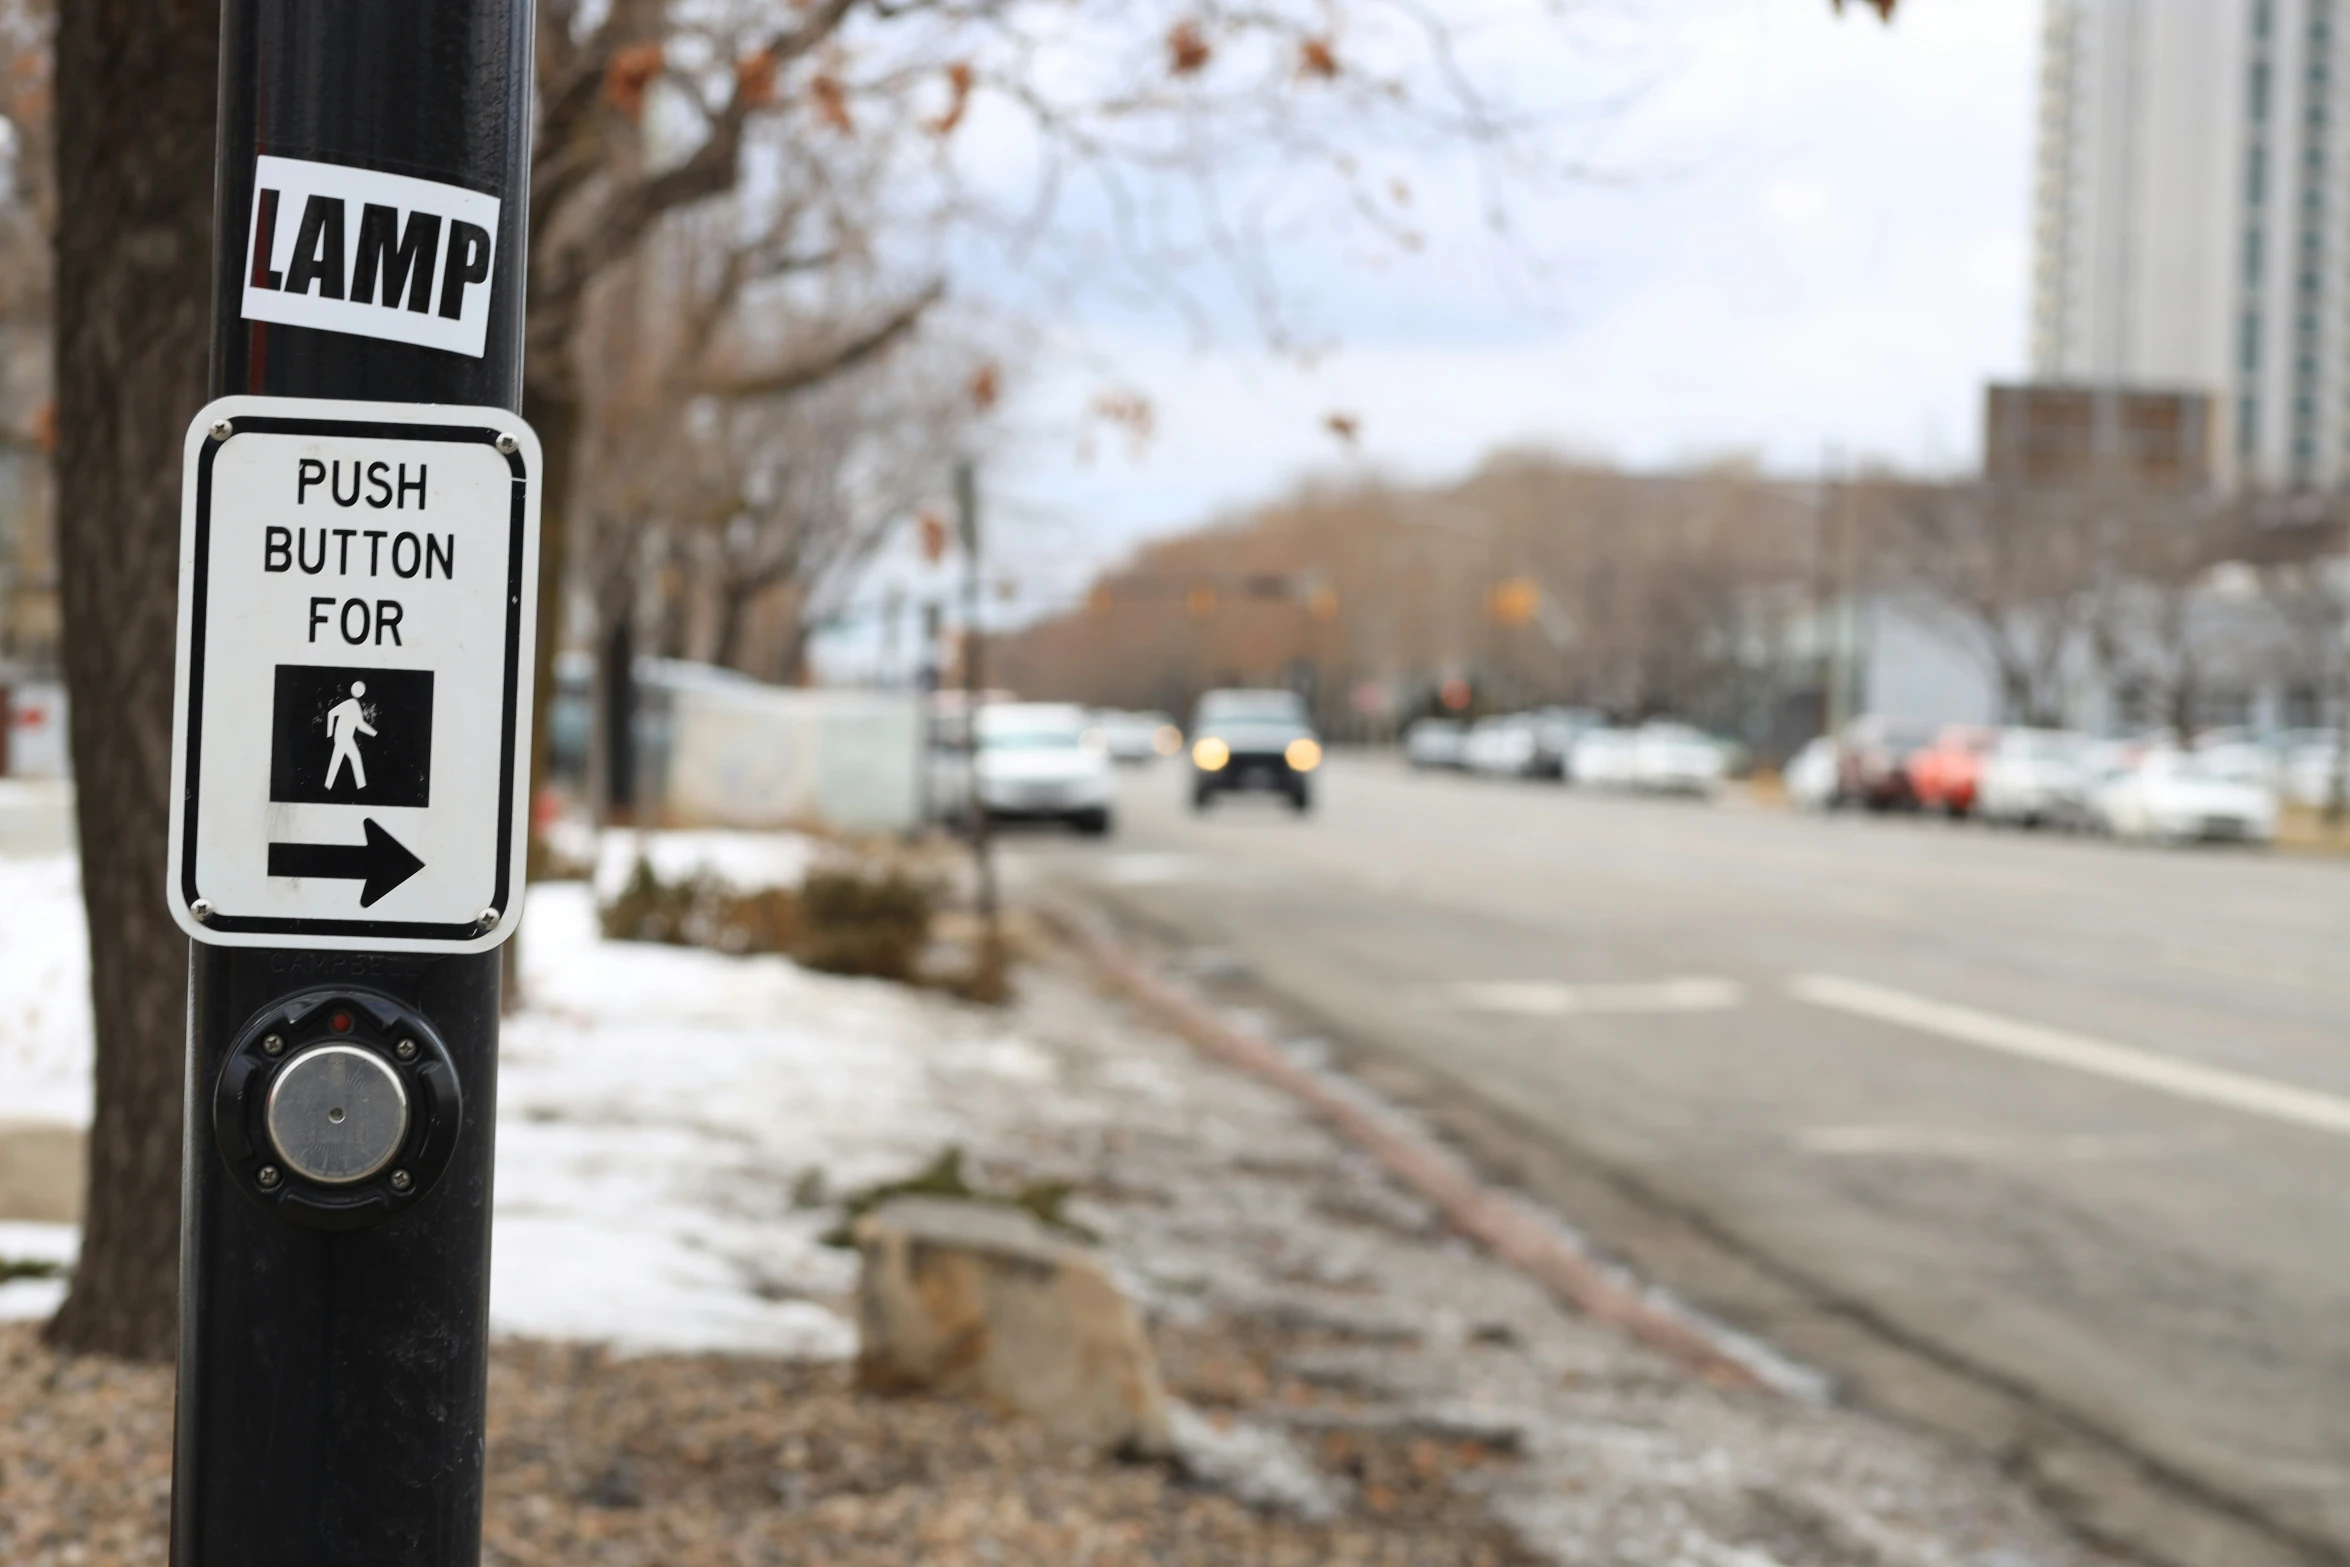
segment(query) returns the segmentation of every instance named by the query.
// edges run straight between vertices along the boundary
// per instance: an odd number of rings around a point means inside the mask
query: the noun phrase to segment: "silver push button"
[[[406,1137],[409,1113],[406,1093],[397,1071],[371,1051],[347,1044],[324,1044],[302,1052],[287,1063],[271,1086],[266,1111],[267,1129],[287,1168],[310,1181],[335,1186],[371,1178],[393,1160]]]

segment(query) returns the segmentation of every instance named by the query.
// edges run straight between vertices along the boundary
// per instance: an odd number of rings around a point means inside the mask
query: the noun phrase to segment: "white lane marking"
[[[1741,1004],[1745,994],[1736,982],[1720,978],[1684,977],[1651,982],[1603,984],[1571,984],[1536,981],[1461,982],[1444,987],[1444,995],[1452,1004],[1468,1010],[1529,1017],[1554,1017],[1574,1015],[1699,1012],[1728,1009]]]
[[[2180,1151],[2186,1141],[2176,1137],[2076,1134],[2048,1139],[1979,1134],[1957,1129],[1898,1124],[1880,1125],[1819,1125],[1798,1130],[1793,1140],[1800,1151],[1822,1157],[1918,1157],[1997,1162],[2057,1161],[2067,1163],[2109,1163],[2171,1157]]]
[[[1112,854],[1098,861],[1095,867],[1095,877],[1104,884],[1130,886],[1149,886],[1175,883],[1196,879],[1200,865],[1194,857],[1172,853],[1138,851]]]
[[[1963,1043],[2337,1135],[2350,1136],[2350,1099],[2185,1061],[2173,1057],[1937,1001],[1885,987],[1828,975],[1805,975],[1791,980],[1789,990],[1796,999],[1830,1009],[1904,1026]]]

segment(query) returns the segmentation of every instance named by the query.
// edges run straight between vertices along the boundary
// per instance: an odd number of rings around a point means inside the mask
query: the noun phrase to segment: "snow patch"
[[[604,833],[595,857],[594,890],[601,901],[610,901],[622,891],[640,860],[648,861],[659,880],[670,884],[705,875],[738,894],[799,886],[824,847],[819,841],[793,832],[663,831],[611,830]]]
[[[69,855],[28,858],[0,857],[0,1120],[49,1120],[86,1127],[92,1114],[92,1030],[85,923],[80,898],[77,861]]]

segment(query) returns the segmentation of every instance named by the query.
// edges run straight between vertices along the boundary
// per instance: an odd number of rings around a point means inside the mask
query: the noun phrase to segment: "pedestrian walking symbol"
[[[366,693],[366,683],[354,680],[350,688],[350,696],[329,711],[326,722],[332,748],[325,785],[330,794],[347,760],[357,789],[366,789],[366,772],[357,741],[359,734],[374,736],[379,732],[369,725],[360,700]]]
[[[275,802],[359,805],[371,807],[429,806],[434,675],[429,671],[280,664],[276,666],[270,797]]]

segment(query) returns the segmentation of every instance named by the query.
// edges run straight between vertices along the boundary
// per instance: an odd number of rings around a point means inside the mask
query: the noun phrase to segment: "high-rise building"
[[[2292,488],[2336,488],[2350,482],[2350,0],[2047,0],[2043,46],[2032,346],[2036,379],[2205,392],[2215,400],[2213,468],[2223,479]]]

